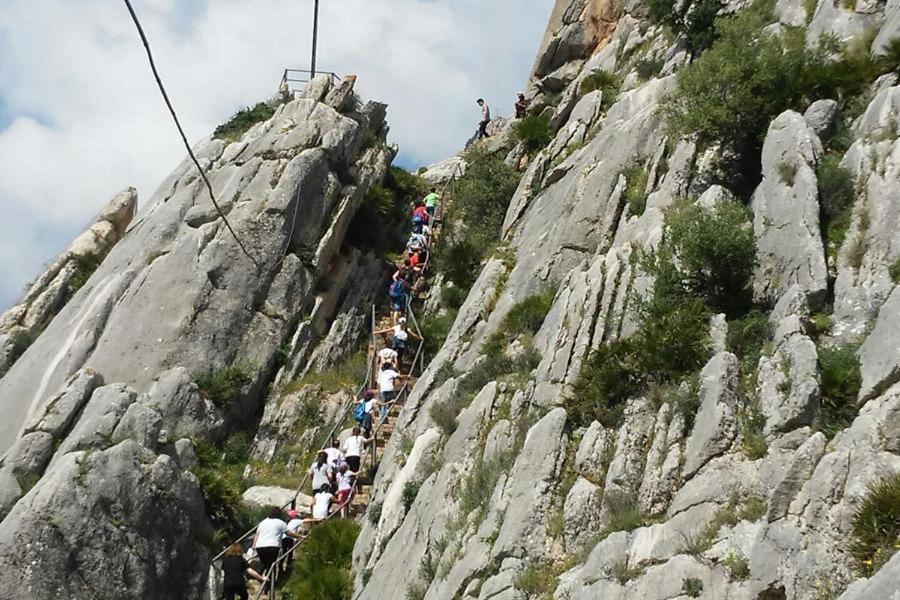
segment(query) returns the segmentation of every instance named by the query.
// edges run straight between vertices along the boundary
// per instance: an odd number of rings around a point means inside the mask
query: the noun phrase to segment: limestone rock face
[[[9,368],[37,338],[50,321],[62,308],[94,267],[124,235],[135,214],[137,207],[137,191],[133,188],[129,188],[114,197],[101,211],[94,223],[71,243],[29,287],[24,297],[0,317],[0,375],[6,372]]]
[[[272,118],[253,126],[237,140],[206,139],[194,149],[230,222],[251,256],[245,256],[224,226],[191,162],[185,161],[163,184],[134,223],[136,193],[130,189],[109,202],[93,225],[44,273],[23,301],[3,317],[2,340],[21,330],[41,333],[0,380],[0,563],[10,580],[5,598],[198,598],[208,591],[210,524],[197,478],[188,471],[212,460],[198,445],[213,445],[265,418],[279,420],[260,428],[257,456],[263,461],[297,440],[285,430],[317,415],[331,425],[346,399],[309,398],[313,404],[277,405],[277,392],[262,406],[280,371],[284,383],[310,369],[323,370],[342,360],[368,327],[369,308],[388,274],[382,260],[355,248],[350,226],[369,188],[382,180],[397,149],[378,144],[364,149],[364,136],[385,140],[385,105],[358,99],[352,77],[336,84],[323,75],[294,101],[278,105]]]
[[[607,402],[608,398],[571,398],[572,387],[592,350],[634,334],[639,324],[634,307],[655,285],[640,264],[667,234],[666,210],[685,197],[707,208],[743,200],[729,188],[722,147],[666,138],[658,106],[676,84],[674,74],[692,59],[685,40],[672,40],[646,19],[646,5],[631,1],[617,6],[598,0],[558,0],[526,95],[559,103],[544,109],[554,139],[532,156],[482,145],[525,168],[503,223],[503,255],[486,260],[442,347],[419,380],[397,423],[418,445],[435,437],[430,408],[456,399],[490,359],[482,349],[517,304],[551,286],[553,299],[537,333],[510,342],[510,355],[531,344],[539,361],[536,368],[487,383],[459,413],[457,430],[433,443],[441,460],[424,478],[412,506],[404,510],[397,485],[410,480],[400,442],[389,441],[372,493],[390,519],[365,523],[354,552],[356,600],[410,594],[427,599],[497,600],[529,598],[538,577],[555,600],[711,598],[807,600],[894,593],[896,557],[871,579],[855,581],[851,522],[871,482],[900,474],[900,432],[895,320],[897,240],[897,122],[900,117],[896,80],[888,76],[873,86],[874,97],[849,134],[853,142],[842,160],[859,190],[843,249],[827,258],[819,223],[822,137],[831,147],[839,116],[834,101],[816,101],[803,115],[789,110],[771,121],[762,152],[762,174],[751,203],[758,250],[754,292],[771,330],[760,334],[758,353],[743,350],[735,317],[716,314],[710,322],[710,357],[700,373],[673,383],[653,381],[631,396],[582,419],[564,409],[573,402]],[[795,0],[778,1],[775,33],[811,21],[809,35],[832,32],[845,39],[880,21],[893,5],[861,1],[852,8],[826,0],[815,8]],[[833,424],[823,409],[822,348],[858,342],[863,388],[845,423]],[[634,163],[646,168],[646,208],[637,215],[627,172]],[[623,82],[617,94],[608,88],[581,95],[580,82],[605,70]],[[589,27],[612,32],[591,49],[580,46]],[[641,81],[649,60],[658,74]],[[746,3],[731,2],[725,12],[742,11]],[[822,327],[833,300],[832,328]]]
[[[755,297],[774,303],[791,285],[798,284],[808,295],[812,304],[818,306],[823,302],[827,286],[827,272],[819,222],[818,190],[815,169],[822,152],[821,143],[812,128],[808,126],[801,115],[788,111],[772,121],[763,148],[763,181],[753,194],[754,231],[757,238],[759,264],[754,285]]]
[[[181,472],[169,456],[158,456],[132,441],[124,441],[105,450],[72,452],[62,457],[0,523],[0,562],[6,598],[114,597],[159,598],[183,597],[184,590],[201,590],[204,586],[209,552],[201,542],[203,535],[209,535],[200,489],[193,476]],[[97,571],[102,564],[102,577]]]

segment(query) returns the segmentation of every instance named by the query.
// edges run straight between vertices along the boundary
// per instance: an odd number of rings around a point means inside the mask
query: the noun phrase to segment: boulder
[[[797,284],[808,294],[810,304],[817,308],[824,301],[827,288],[827,274],[823,244],[819,224],[818,186],[815,169],[823,150],[818,137],[799,114],[788,110],[772,121],[763,146],[762,158],[763,180],[754,192],[752,203],[754,232],[756,236],[758,265],[754,279],[754,294],[757,300],[775,303],[792,285]]]
[[[775,341],[776,349],[772,356],[761,356],[759,363],[758,388],[761,411],[766,418],[764,433],[769,438],[802,426],[811,424],[819,406],[818,355],[815,343],[804,332],[801,322],[795,314],[783,319],[777,326]]]
[[[212,533],[203,511],[203,498],[195,477],[181,472],[169,456],[157,456],[130,440],[104,450],[68,453],[55,462],[31,492],[18,502],[0,524],[0,579],[3,583],[4,597],[10,600],[40,598],[113,598],[128,597],[149,599],[198,598],[204,593],[211,554],[201,540]],[[93,543],[84,543],[86,535]]]
[[[835,100],[827,99],[822,99],[814,102],[809,106],[804,114],[804,119],[807,125],[821,138],[828,137],[834,130],[839,118],[840,113],[838,105]]]
[[[738,432],[738,419],[741,408],[737,391],[739,361],[732,353],[723,352],[714,356],[704,367],[700,375],[700,406],[690,435],[687,440],[685,452],[684,474],[687,479],[692,476],[711,459],[722,454],[729,449]]]
[[[878,395],[895,383],[900,380],[900,325],[900,287],[895,286],[893,291],[881,308],[873,330],[866,338],[859,351],[862,382],[859,398],[864,401]]]

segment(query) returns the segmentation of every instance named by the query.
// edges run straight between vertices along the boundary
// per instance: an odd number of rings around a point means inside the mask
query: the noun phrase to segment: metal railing
[[[300,91],[301,87],[292,84],[306,84],[310,82],[314,76],[325,74],[330,76],[335,83],[341,79],[336,73],[329,71],[323,71],[317,70],[314,75],[312,71],[305,69],[290,69],[286,68],[281,79],[280,86],[287,86],[291,92]]]
[[[388,405],[388,409],[384,418],[379,418],[360,459],[361,468],[371,459],[371,476],[374,482],[378,449],[378,435],[397,403],[403,404],[408,399],[411,387],[411,378],[418,364],[420,374],[425,369],[424,355],[425,342],[412,305],[412,296],[407,294],[406,307],[406,315],[420,340],[401,388]],[[322,450],[333,440],[338,428],[343,425],[359,399],[364,397],[365,391],[374,386],[376,378],[375,367],[377,363],[376,316],[376,308],[373,304],[371,314],[371,339],[372,357],[367,363],[367,369],[364,381],[337,420],[320,447]],[[431,239],[428,246],[428,253],[422,269],[421,277],[425,277],[431,262],[436,239],[435,222],[444,223],[445,203],[448,190],[452,193],[461,166],[457,165],[450,179],[443,187],[438,206],[429,221]],[[308,540],[308,536],[298,540],[287,550],[280,549],[278,557],[269,570],[262,574],[267,577],[265,584],[260,586],[255,597],[258,600],[268,587],[270,591],[269,598],[274,600],[278,575],[286,560]],[[335,508],[320,522],[329,520],[340,514],[350,507],[360,485],[360,474],[358,473],[354,480],[346,500]],[[308,481],[311,473],[307,470],[297,489],[291,502],[281,508],[295,507],[297,498]],[[235,543],[242,543],[255,532],[258,526],[254,527],[239,538]],[[211,561],[215,564],[224,554],[223,550]]]

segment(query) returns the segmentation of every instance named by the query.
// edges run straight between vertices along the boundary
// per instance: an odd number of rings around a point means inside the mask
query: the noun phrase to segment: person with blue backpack
[[[415,203],[412,215],[412,227],[413,233],[422,233],[423,227],[431,221],[423,201],[417,200]]]
[[[410,283],[405,279],[399,279],[391,282],[388,293],[390,302],[391,320],[392,324],[396,324],[400,317],[401,312],[406,310],[408,299],[408,295],[411,289]]]

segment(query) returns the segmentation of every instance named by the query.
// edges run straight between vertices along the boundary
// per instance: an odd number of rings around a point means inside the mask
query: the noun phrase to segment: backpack
[[[356,405],[354,410],[353,417],[356,422],[362,422],[365,416],[365,403],[360,403]]]
[[[419,226],[423,224],[424,222],[424,218],[419,214],[415,214],[412,219],[412,222],[414,226]]]
[[[405,294],[404,285],[404,280],[400,279],[392,283],[389,289],[389,296],[394,299],[398,300],[403,298]]]

